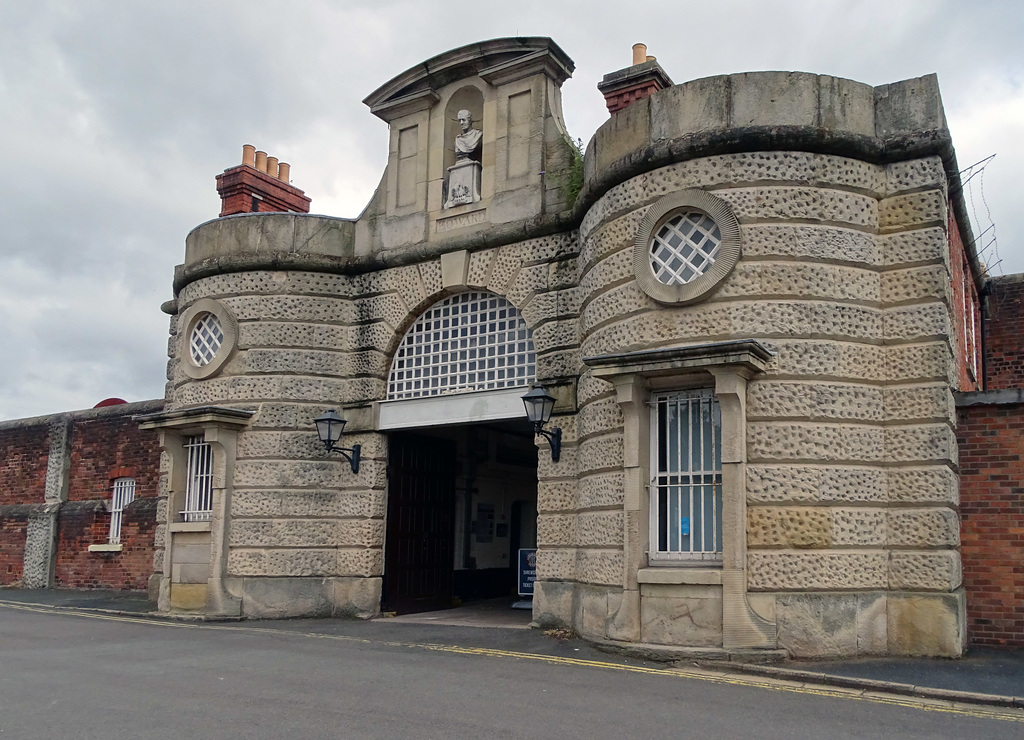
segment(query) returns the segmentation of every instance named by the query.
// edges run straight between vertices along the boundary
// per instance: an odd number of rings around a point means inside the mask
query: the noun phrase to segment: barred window
[[[185,489],[185,509],[181,512],[184,522],[210,521],[212,509],[212,453],[211,446],[205,442],[203,435],[186,437],[184,444],[187,462]]]
[[[134,500],[135,490],[135,479],[128,477],[120,477],[113,480],[112,493],[111,517],[109,539],[110,544],[121,544],[121,530],[123,511],[126,506]]]
[[[650,556],[652,560],[720,560],[722,549],[722,476],[721,451],[722,425],[720,406],[711,389],[697,389],[657,395],[653,399],[651,459],[651,535]]]
[[[388,400],[404,399],[527,386],[534,382],[536,370],[535,351],[530,331],[517,309],[504,298],[484,292],[470,292],[455,295],[432,306],[409,329],[396,352],[388,383]]]

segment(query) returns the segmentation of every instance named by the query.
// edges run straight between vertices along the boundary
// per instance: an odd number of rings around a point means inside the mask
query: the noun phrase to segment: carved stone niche
[[[359,246],[363,252],[411,248],[423,242],[467,238],[494,225],[523,221],[569,207],[558,177],[572,165],[572,152],[561,116],[560,87],[575,69],[572,60],[548,37],[494,39],[445,52],[393,78],[363,100],[374,114],[386,121],[391,128],[388,165],[379,191],[360,219],[368,228],[358,231],[368,242]],[[455,139],[464,132],[458,114],[466,110],[479,137],[470,132],[471,152],[458,156]]]
[[[444,174],[442,194],[443,208],[448,209],[463,205],[470,205],[481,201],[482,164],[484,145],[483,137],[473,136],[472,131],[479,131],[483,117],[483,95],[477,87],[467,86],[456,91],[449,99],[445,107],[444,124]],[[458,151],[460,138],[464,141],[468,135],[482,139],[469,151]],[[462,115],[468,112],[469,134],[463,134]]]

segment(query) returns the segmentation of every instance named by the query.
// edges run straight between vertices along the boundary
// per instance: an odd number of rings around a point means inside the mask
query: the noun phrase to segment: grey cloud
[[[1015,3],[908,0],[680,3],[676,0],[523,2],[465,6],[436,2],[310,2],[181,0],[162,4],[80,0],[0,4],[0,131],[6,176],[0,180],[0,344],[6,351],[0,367],[0,419],[91,405],[111,394],[136,400],[163,395],[167,322],[158,305],[170,297],[173,265],[180,262],[187,230],[218,214],[214,175],[239,161],[241,143],[252,143],[292,162],[294,182],[312,197],[314,212],[357,216],[375,189],[386,159],[387,128],[360,100],[397,73],[449,48],[500,35],[551,35],[577,62],[577,73],[563,88],[568,130],[585,141],[608,117],[596,85],[603,74],[628,65],[632,42],[645,41],[676,82],[708,75],[762,69],[793,69],[839,75],[875,84],[938,71],[962,166],[999,151],[986,176],[986,195],[998,228],[1006,272],[1024,270],[1024,230],[1014,204],[1016,172],[1024,168],[1024,155],[1015,134],[1024,123],[1024,64],[1018,42],[1024,27],[1024,6]],[[977,112],[991,110],[1010,119],[998,125]]]

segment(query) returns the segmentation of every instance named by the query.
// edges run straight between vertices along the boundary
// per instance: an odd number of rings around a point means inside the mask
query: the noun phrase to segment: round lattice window
[[[656,278],[667,285],[679,285],[688,283],[706,272],[715,263],[722,240],[720,230],[711,217],[701,211],[692,210],[672,217],[662,225],[653,238],[650,253],[650,264]]]
[[[214,359],[224,340],[224,333],[219,319],[213,313],[203,312],[195,323],[192,329],[189,345],[191,357],[194,363],[200,367],[207,365]]]
[[[654,299],[664,303],[687,304],[704,298],[720,284],[736,264],[740,254],[739,224],[729,206],[722,200],[701,190],[689,189],[664,197],[649,208],[642,221],[635,237],[633,259],[634,273],[641,289]]]
[[[204,298],[198,300],[181,315],[181,343],[179,353],[181,370],[188,376],[195,379],[207,378],[217,373],[233,353],[237,339],[237,324],[235,319],[225,306],[216,301]]]

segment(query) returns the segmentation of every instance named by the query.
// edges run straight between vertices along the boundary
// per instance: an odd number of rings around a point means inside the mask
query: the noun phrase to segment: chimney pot
[[[657,62],[654,56],[648,56],[646,44],[638,43],[633,46],[633,58],[631,66],[605,75],[597,87],[605,99],[606,105],[610,113],[615,113],[663,89],[672,86],[673,82]]]
[[[278,179],[286,183],[290,182],[290,164],[284,162],[280,162],[278,166]]]
[[[258,150],[255,153],[255,168],[260,171],[265,173],[267,170],[267,152]]]
[[[272,177],[278,178],[278,157],[268,156],[267,159],[266,173]]]
[[[247,144],[242,147],[242,164],[247,165],[251,167],[255,167],[255,146]]]

